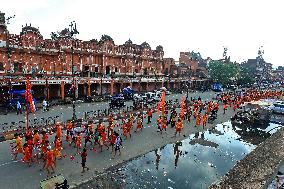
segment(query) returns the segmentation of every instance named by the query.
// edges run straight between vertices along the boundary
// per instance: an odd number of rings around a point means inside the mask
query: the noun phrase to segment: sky
[[[28,23],[35,27],[39,27],[40,31],[44,38],[50,38],[50,33],[54,31],[59,31],[69,26],[71,21],[76,21],[79,33],[76,37],[83,40],[100,39],[101,35],[106,34],[110,35],[114,40],[116,44],[122,44],[130,38],[133,43],[140,44],[145,41],[149,43],[152,49],[161,44],[164,47],[165,57],[179,58],[179,52],[190,51],[200,52],[204,58],[209,57],[216,59],[222,58],[223,48],[227,47],[231,60],[240,62],[249,58],[255,58],[259,47],[263,45],[264,55],[264,59],[276,66],[284,66],[282,55],[282,46],[284,43],[284,27],[283,23],[284,13],[282,10],[284,4],[284,0],[142,0],[48,0],[1,0],[0,7],[0,11],[6,13],[6,17],[16,15],[10,22],[8,26],[10,33],[19,34],[24,24]]]

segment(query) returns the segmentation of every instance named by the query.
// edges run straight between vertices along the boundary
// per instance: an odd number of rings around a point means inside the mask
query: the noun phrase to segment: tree
[[[239,75],[239,70],[237,65],[235,64],[237,63],[229,62],[224,63],[223,61],[219,60],[212,60],[209,64],[208,68],[210,77],[214,81],[212,82],[220,83],[226,85],[236,81]]]
[[[244,67],[242,66],[240,70],[240,76],[238,80],[238,84],[251,84],[255,83],[256,79],[252,76],[254,76],[253,69],[249,67]]]

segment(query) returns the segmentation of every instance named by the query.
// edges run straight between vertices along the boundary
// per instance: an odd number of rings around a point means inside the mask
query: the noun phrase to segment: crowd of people
[[[135,115],[126,111],[121,120],[116,120],[116,115],[110,114],[106,123],[100,121],[97,125],[92,121],[79,126],[71,121],[63,125],[58,122],[55,127],[55,133],[48,131],[44,128],[40,131],[29,127],[23,135],[15,135],[15,145],[11,148],[15,160],[19,154],[23,154],[22,161],[31,166],[32,163],[37,163],[44,162],[42,168],[47,170],[49,176],[53,174],[56,166],[57,159],[66,158],[67,154],[62,154],[63,147],[62,142],[66,143],[65,148],[76,148],[76,155],[81,155],[82,172],[89,169],[86,165],[87,157],[87,150],[94,151],[98,150],[102,152],[104,148],[110,150],[114,158],[117,154],[121,155],[122,141],[132,137],[133,132],[139,133],[143,132],[144,126],[152,123],[154,113],[158,119],[153,121],[157,126],[157,130],[161,135],[166,132],[174,133],[174,136],[181,135],[185,125],[203,128],[207,127],[208,121],[216,119],[221,106],[223,110],[222,114],[226,114],[226,112],[230,107],[234,111],[240,108],[246,102],[267,98],[279,98],[283,97],[283,91],[262,91],[250,90],[243,93],[221,93],[219,101],[209,100],[205,100],[200,97],[196,99],[186,99],[181,102],[177,101],[176,102],[161,100],[158,104],[157,109],[153,108],[149,108],[145,112]],[[25,138],[25,143],[23,144],[21,136]],[[70,156],[71,160],[74,159],[74,156]],[[147,118],[147,122],[143,120]]]

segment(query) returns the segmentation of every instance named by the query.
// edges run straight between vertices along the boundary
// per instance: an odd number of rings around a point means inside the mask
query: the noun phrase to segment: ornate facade
[[[118,92],[122,87],[131,86],[137,91],[148,91],[163,86],[166,79],[164,76],[172,73],[171,68],[175,67],[173,59],[164,59],[164,52],[163,47],[159,45],[153,50],[148,43],[144,42],[140,45],[135,44],[129,39],[122,45],[115,44],[113,39],[107,35],[103,35],[100,40],[93,39],[88,41],[83,41],[71,37],[70,29],[65,29],[58,33],[52,33],[51,39],[44,39],[38,28],[31,26],[31,24],[23,26],[20,34],[10,34],[5,23],[5,14],[0,12],[0,82],[2,87],[4,86],[8,87],[7,91],[13,89],[24,89],[25,74],[33,76],[31,80],[35,94],[39,98],[64,98],[69,95],[71,86],[73,83],[73,72],[75,77],[76,92],[76,96],[89,96],[93,94],[112,94]],[[172,82],[176,83],[179,81],[170,81],[167,82],[169,88]],[[172,84],[173,87],[177,85]]]

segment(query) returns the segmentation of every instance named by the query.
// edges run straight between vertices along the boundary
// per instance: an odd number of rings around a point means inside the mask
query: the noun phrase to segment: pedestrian
[[[17,101],[17,116],[19,113],[22,114],[21,105],[19,101]]]
[[[174,128],[176,125],[176,117],[175,116],[171,116],[170,123],[171,124],[171,128]]]
[[[47,111],[47,102],[44,98],[43,103],[43,110],[44,112]]]
[[[34,100],[32,100],[32,104],[34,109],[35,112],[36,110],[36,104]]]
[[[162,122],[162,128],[161,133],[163,129],[164,130],[166,131],[167,125],[167,118],[165,116]]]
[[[151,120],[153,112],[151,108],[149,108],[147,112],[148,117],[148,121],[147,124],[151,123]]]
[[[56,135],[60,140],[61,142],[62,138],[62,127],[58,121],[56,124]]]
[[[161,129],[162,123],[162,117],[161,116],[157,119],[157,123],[158,129],[157,127],[157,132],[161,132],[162,135],[162,127]]]
[[[176,127],[175,138],[177,134],[178,132],[180,136],[181,132],[182,126],[182,121],[179,117],[177,124],[176,122]]]
[[[138,118],[136,129],[137,132],[138,130],[142,131],[143,126],[142,125],[142,119],[140,118]]]
[[[23,147],[24,147],[24,155],[22,159],[23,162],[28,163],[29,168],[31,165],[32,159],[32,155],[31,151],[33,150],[31,148],[26,142]]]
[[[75,146],[77,150],[78,153],[79,149],[80,147],[81,149],[81,137],[80,132],[78,132],[75,140],[76,140],[75,145]]]
[[[48,146],[47,149],[48,150],[46,154],[46,162],[44,167],[45,167],[48,173],[48,177],[49,176],[55,172],[54,169],[54,154],[52,150],[51,151],[51,146]],[[52,171],[53,172],[50,172],[50,168]]]
[[[86,148],[87,143],[90,142],[92,144],[91,138],[91,134],[88,128],[86,128],[85,133],[84,140],[85,138],[84,144],[84,148]]]
[[[81,162],[82,168],[82,173],[86,172],[85,171],[85,169],[89,170],[89,169],[86,165],[87,156],[87,152],[86,148],[84,148],[82,154],[81,152],[82,164]]]
[[[225,111],[223,113],[224,115],[227,109],[228,105],[226,102],[223,106],[223,110]]]
[[[112,154],[115,147],[115,144],[118,133],[117,133],[114,131],[111,135],[109,141],[110,139],[110,144],[112,147]]]
[[[15,136],[16,138],[15,143],[15,147],[13,147],[14,153],[14,160],[18,159],[17,158],[17,155],[21,153],[23,153],[22,139],[16,132]]]
[[[120,147],[122,146],[122,141],[121,137],[117,134],[116,140],[115,143],[115,152],[114,156],[116,156],[117,151],[119,151],[119,155],[121,155]]]
[[[203,123],[202,121],[203,127],[204,128],[206,126],[208,118],[208,114],[206,112],[203,117]]]
[[[76,148],[76,135],[77,131],[76,133],[77,129],[73,127],[71,133],[70,132],[71,137],[71,141],[69,145],[69,146],[73,145],[71,144],[74,143]]]
[[[107,148],[107,150],[109,150],[109,146],[106,144],[107,138],[107,134],[104,130],[101,134],[100,138],[99,139],[99,144],[101,149],[101,153],[102,151],[103,146],[106,146]]]
[[[96,143],[97,144],[100,145],[99,141],[100,135],[100,134],[97,128],[95,129],[94,138],[94,150],[95,148]]]
[[[196,123],[195,127],[198,126],[202,125],[201,124],[201,120],[202,118],[201,117],[201,113],[198,113],[197,117],[196,118]]]

